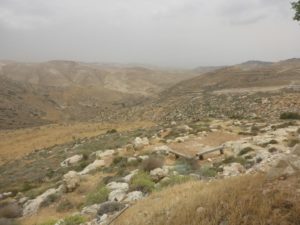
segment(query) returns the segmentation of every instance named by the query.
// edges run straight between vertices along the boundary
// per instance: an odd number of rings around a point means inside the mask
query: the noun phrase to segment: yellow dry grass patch
[[[299,188],[299,177],[292,182],[286,181],[279,181],[279,183],[268,183],[262,175],[255,176],[247,176],[215,181],[209,183],[205,182],[190,182],[172,187],[157,193],[152,194],[149,198],[139,202],[130,208],[112,224],[117,225],[216,225],[224,224],[237,225],[243,224],[264,225],[270,224],[275,225],[286,225],[299,224],[300,218],[300,196],[295,194],[294,190]]]
[[[132,122],[130,123],[120,123],[116,124],[110,123],[84,123],[62,124],[55,124],[32,128],[20,129],[12,131],[0,131],[0,164],[5,162],[11,160],[15,159],[29,153],[35,149],[47,148],[53,146],[57,144],[61,144],[69,142],[73,140],[73,138],[80,138],[91,137],[99,135],[104,133],[110,129],[116,129],[119,131],[133,130],[139,128],[144,128],[149,127],[154,125],[150,122]]]

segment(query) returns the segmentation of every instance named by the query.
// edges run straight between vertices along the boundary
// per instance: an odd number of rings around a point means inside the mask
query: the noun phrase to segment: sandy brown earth
[[[45,125],[40,127],[32,128],[21,129],[9,131],[0,131],[0,164],[23,156],[31,152],[36,149],[40,149],[50,147],[55,145],[69,142],[79,138],[91,137],[99,135],[104,133],[111,129],[116,129],[119,131],[133,130],[139,128],[144,127],[144,128],[152,126],[154,124],[151,122],[132,122],[130,123],[109,124],[103,123],[84,123],[62,124]]]

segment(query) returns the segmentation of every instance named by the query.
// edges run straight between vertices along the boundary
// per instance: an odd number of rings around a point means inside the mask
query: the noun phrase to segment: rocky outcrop
[[[34,199],[32,200],[27,201],[24,206],[23,211],[23,215],[26,216],[31,215],[37,212],[43,203],[47,201],[51,196],[56,195],[60,195],[62,192],[63,188],[61,185],[58,189],[54,189],[54,188],[48,190]]]

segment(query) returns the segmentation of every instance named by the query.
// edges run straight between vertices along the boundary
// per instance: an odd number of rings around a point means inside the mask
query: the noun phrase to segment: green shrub
[[[86,200],[86,205],[99,204],[108,200],[109,191],[106,186],[102,185],[100,185],[95,191],[87,195]]]
[[[215,177],[218,173],[217,168],[214,167],[204,166],[200,169],[200,175],[204,177]]]
[[[247,162],[247,160],[242,157],[236,157],[230,156],[226,158],[223,160],[224,165],[225,164],[228,164],[236,162],[236,163],[240,163],[241,165],[245,165]]]
[[[155,184],[152,180],[150,176],[150,175],[145,172],[139,172],[138,174],[134,175],[132,179],[131,180],[130,184],[130,188],[133,192],[135,190],[145,192],[143,193],[148,193],[153,191],[154,189]]]
[[[169,177],[170,178],[166,180],[161,182],[161,187],[166,187],[173,186],[177,184],[181,184],[191,180],[192,178],[189,176],[175,175],[173,175]]]
[[[64,218],[64,220],[63,225],[78,225],[82,223],[86,222],[86,221],[85,217],[84,217],[80,215],[73,215],[75,216],[71,216]]]
[[[296,120],[294,119],[299,120],[300,118],[300,114],[293,112],[285,112],[280,115],[280,119],[292,119]]]

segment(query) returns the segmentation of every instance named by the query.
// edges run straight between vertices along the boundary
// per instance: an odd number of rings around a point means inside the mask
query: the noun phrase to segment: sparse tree
[[[292,2],[292,7],[295,11],[295,13],[294,20],[299,21],[300,21],[300,0],[299,0],[295,2]]]

